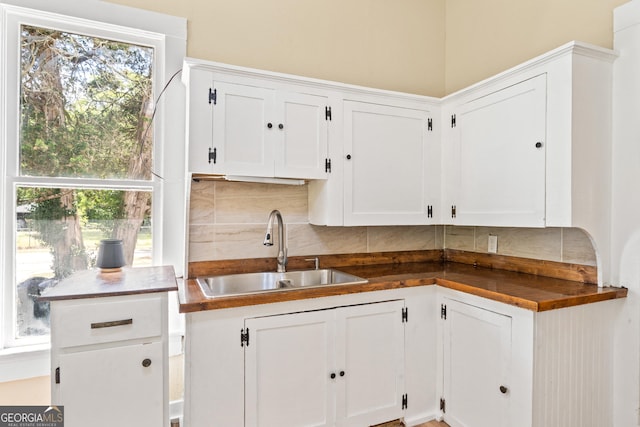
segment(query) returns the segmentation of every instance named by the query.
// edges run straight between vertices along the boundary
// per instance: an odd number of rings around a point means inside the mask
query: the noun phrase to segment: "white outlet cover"
[[[498,236],[496,235],[489,235],[488,238],[488,252],[491,253],[497,253],[497,248]]]

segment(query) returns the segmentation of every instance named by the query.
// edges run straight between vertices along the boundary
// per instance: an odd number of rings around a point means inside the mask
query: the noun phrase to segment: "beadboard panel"
[[[610,398],[612,391],[611,367],[613,363],[613,338],[611,333],[616,313],[624,302],[616,301],[608,301],[596,304],[590,304],[536,313],[536,319],[534,361],[534,399],[533,403],[534,427],[562,426],[567,427],[597,427],[611,425],[612,403]]]

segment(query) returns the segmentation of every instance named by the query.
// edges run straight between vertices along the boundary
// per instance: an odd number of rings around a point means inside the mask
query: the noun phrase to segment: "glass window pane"
[[[23,25],[21,29],[21,80],[20,103],[21,122],[20,145],[20,176],[78,177],[110,179],[151,179],[152,159],[152,127],[153,103],[152,82],[153,48],[49,29]]]
[[[49,334],[49,303],[37,301],[37,296],[45,289],[75,271],[95,267],[99,240],[107,238],[123,239],[127,266],[147,266],[152,264],[151,205],[151,191],[95,190],[64,188],[18,187],[16,207],[16,315],[16,338]],[[142,209],[129,209],[134,201]]]

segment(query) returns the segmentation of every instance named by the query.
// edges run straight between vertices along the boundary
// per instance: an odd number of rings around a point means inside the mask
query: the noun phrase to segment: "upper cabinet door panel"
[[[279,177],[292,178],[326,179],[325,162],[327,155],[327,126],[326,109],[328,105],[327,97],[300,93],[279,92],[276,101],[277,115],[280,118],[277,125],[278,139],[275,145],[275,175]]]
[[[425,224],[429,222],[427,215],[427,184],[426,180],[427,158],[427,140],[429,112],[394,106],[345,101],[344,106],[344,133],[345,225]]]
[[[454,172],[451,200],[455,208],[454,224],[464,225],[517,226],[545,226],[545,152],[546,130],[546,78],[544,74],[477,99],[465,103],[454,109],[455,125],[452,129],[451,141],[458,160],[452,165]]]
[[[223,166],[224,173],[234,175],[267,176],[273,176],[273,138],[276,137],[277,125],[274,118],[267,116],[272,109],[274,95],[273,90],[257,87],[219,82],[215,82],[216,104],[213,109],[213,147],[216,151],[218,160]]]

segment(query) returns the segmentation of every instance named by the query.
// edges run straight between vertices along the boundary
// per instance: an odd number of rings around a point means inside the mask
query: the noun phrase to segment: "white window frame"
[[[186,209],[184,202],[185,155],[184,130],[184,90],[177,76],[167,88],[158,104],[154,124],[154,170],[162,179],[155,177],[150,181],[31,177],[19,177],[19,121],[20,65],[19,61],[20,25],[27,25],[56,29],[147,46],[154,47],[154,97],[158,97],[167,82],[181,67],[186,51],[186,20],[95,0],[0,0],[0,93],[4,94],[0,102],[0,199],[4,206],[0,211],[0,313],[0,382],[49,374],[49,342],[40,337],[13,340],[15,287],[15,188],[22,185],[57,187],[131,189],[152,191],[152,212],[153,260],[156,265],[174,265],[178,277],[184,273],[184,260]],[[178,343],[184,323],[175,309],[170,315],[170,332],[173,342]],[[176,344],[170,353],[177,353]]]

